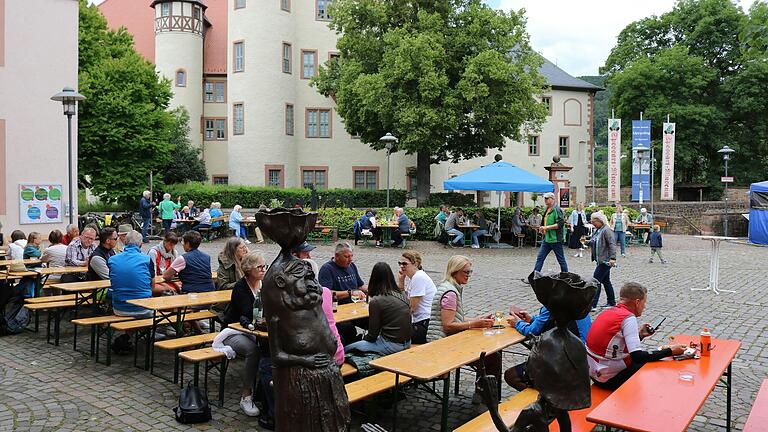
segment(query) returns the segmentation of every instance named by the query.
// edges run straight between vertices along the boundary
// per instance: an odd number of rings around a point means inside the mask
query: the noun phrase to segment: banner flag
[[[620,202],[620,168],[621,146],[621,119],[608,119],[608,201],[616,202]]]
[[[649,200],[650,194],[650,158],[651,136],[651,120],[632,120],[632,127],[632,201],[637,201],[642,204],[645,201]]]
[[[673,200],[674,190],[675,139],[676,123],[663,123],[663,143],[661,181],[661,189],[660,200]]]

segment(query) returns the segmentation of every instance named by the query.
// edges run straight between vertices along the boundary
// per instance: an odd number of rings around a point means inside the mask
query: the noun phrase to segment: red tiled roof
[[[150,0],[105,0],[98,7],[107,20],[109,27],[113,29],[117,29],[124,26],[134,38],[135,49],[148,60],[155,61],[154,21],[155,13]],[[204,48],[204,73],[227,73],[227,21],[228,17],[227,0],[207,0],[205,15],[210,25],[207,30]]]

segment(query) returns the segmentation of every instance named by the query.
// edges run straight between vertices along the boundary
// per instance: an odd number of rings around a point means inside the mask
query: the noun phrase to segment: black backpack
[[[211,411],[206,392],[189,382],[187,386],[181,390],[179,398],[179,405],[174,410],[176,419],[179,423],[186,424],[190,424],[208,422],[211,418]]]
[[[24,307],[24,299],[19,296],[10,299],[5,306],[0,329],[3,334],[17,334],[22,332],[30,322],[31,315],[28,309]]]

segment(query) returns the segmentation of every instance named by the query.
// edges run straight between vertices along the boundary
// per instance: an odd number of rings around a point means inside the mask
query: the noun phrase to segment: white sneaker
[[[252,242],[246,239],[244,240],[245,244],[251,244]]]
[[[475,249],[479,249],[481,247],[478,245],[474,245],[474,243],[471,247]]]
[[[251,417],[256,417],[260,415],[260,410],[255,405],[252,400],[252,396],[248,395],[250,396],[245,396],[241,398],[240,402],[240,406],[243,412],[247,415]]]
[[[209,322],[205,320],[202,320],[198,321],[200,328],[205,331],[208,331],[210,328]]]

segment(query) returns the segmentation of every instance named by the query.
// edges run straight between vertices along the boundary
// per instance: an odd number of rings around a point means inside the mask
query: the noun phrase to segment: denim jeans
[[[559,242],[552,243],[542,242],[538,253],[534,270],[540,272],[543,266],[545,260],[550,251],[554,252],[558,262],[560,265],[561,272],[568,272],[568,268],[563,249],[563,244]]]
[[[246,226],[244,225],[239,225],[239,229],[232,228],[235,232],[235,236],[239,237],[243,239],[247,239],[247,233]]]
[[[143,241],[147,241],[148,230],[150,226],[152,219],[150,218],[145,218],[143,219],[142,230],[142,235]]]
[[[463,232],[454,228],[452,229],[447,230],[447,233],[451,234],[455,234],[455,238],[452,243],[457,244],[462,244],[464,236]]]
[[[593,277],[601,283],[606,292],[607,298],[607,304],[612,306],[616,304],[615,295],[613,287],[610,278],[610,274],[611,266],[601,263],[596,268]],[[598,290],[594,298],[592,306],[594,308],[597,306],[600,295],[600,290]]]
[[[620,231],[615,231],[614,234],[615,240],[618,245],[620,245],[621,254],[624,255],[625,253],[625,241],[626,233],[622,230]]]
[[[362,352],[369,352],[376,353],[380,355],[387,355],[399,352],[410,347],[411,342],[401,343],[390,341],[379,335],[375,342],[369,342],[365,340],[358,341],[348,345],[345,348],[345,352],[349,352],[355,350]]]
[[[488,232],[487,230],[479,229],[472,233],[472,241],[473,245],[479,246],[479,237],[487,234]]]

